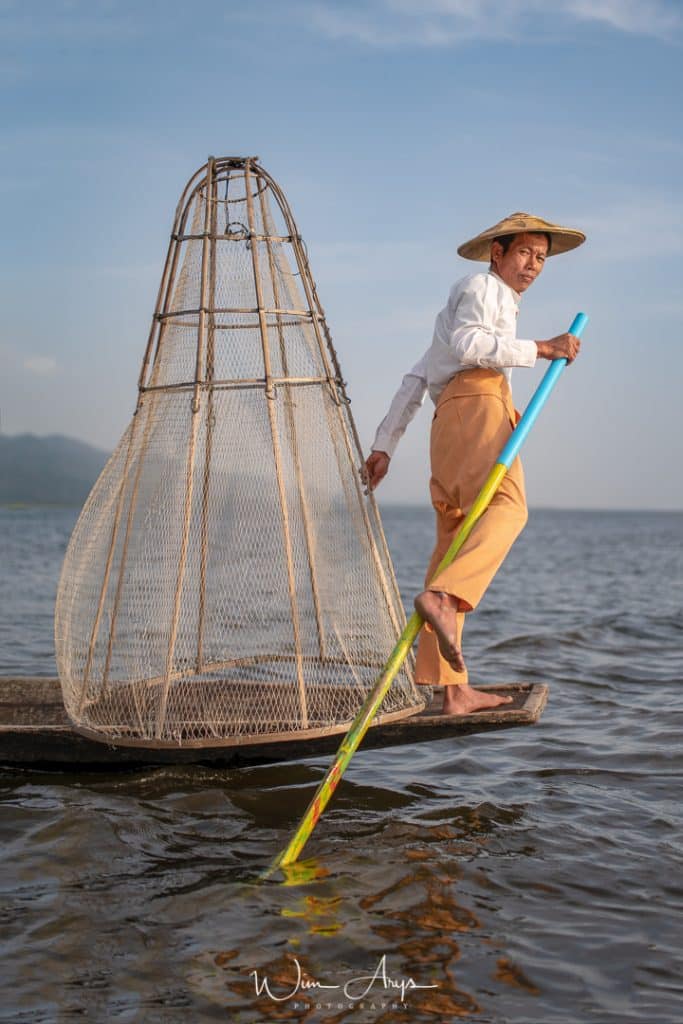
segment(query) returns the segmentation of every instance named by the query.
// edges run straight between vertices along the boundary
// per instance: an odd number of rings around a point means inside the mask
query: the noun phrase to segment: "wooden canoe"
[[[197,764],[233,767],[289,761],[333,753],[341,743],[338,735],[244,743],[235,746],[152,748],[113,745],[81,735],[72,728],[63,706],[58,679],[37,677],[0,678],[0,764],[66,770],[70,768],[116,770],[144,765]],[[439,713],[441,694],[438,689],[429,708],[401,720],[372,726],[364,738],[361,750],[456,738],[467,734],[537,723],[547,701],[548,687],[544,684],[514,683],[480,688],[513,696],[513,703],[490,710],[463,716],[444,716]]]

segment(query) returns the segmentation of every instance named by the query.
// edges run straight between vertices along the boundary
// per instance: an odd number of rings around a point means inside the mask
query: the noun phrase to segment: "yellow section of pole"
[[[342,777],[345,770],[367,731],[394,679],[402,665],[423,624],[423,618],[415,611],[408,621],[382,672],[350,727],[336,754],[335,760],[321,782],[292,839],[286,848],[260,877],[264,879],[270,877],[277,869],[291,864],[296,861]],[[496,463],[438,567],[436,575],[442,572],[454,559],[466,541],[475,525],[490,503],[507,471],[507,467],[500,463]]]

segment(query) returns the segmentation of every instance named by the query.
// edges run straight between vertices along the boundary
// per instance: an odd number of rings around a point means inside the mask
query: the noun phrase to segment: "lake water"
[[[677,1024],[683,1019],[681,729],[683,722],[683,514],[532,511],[529,524],[466,630],[465,650],[473,682],[544,681],[552,686],[548,705],[539,726],[356,755],[339,790],[306,848],[304,865],[283,883],[249,884],[286,843],[329,760],[229,771],[190,768],[73,775],[0,769],[0,969],[2,1022],[277,1022],[444,1022],[456,1019],[485,1024]],[[59,567],[77,512],[69,509],[1,509],[0,514],[0,675],[55,675],[51,616]],[[429,509],[388,508],[383,519],[406,604],[420,586],[433,538]]]

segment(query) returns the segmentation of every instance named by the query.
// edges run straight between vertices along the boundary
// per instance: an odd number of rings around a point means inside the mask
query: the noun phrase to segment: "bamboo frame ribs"
[[[283,192],[254,157],[210,158],[188,183],[178,205],[141,367],[134,418],[86,502],[69,545],[60,581],[55,619],[56,652],[66,708],[76,728],[106,740],[160,747],[176,744],[239,746],[280,720],[283,734],[345,730],[372,685],[374,669],[393,645],[405,620],[377,507],[363,492],[358,475],[362,454],[338,360],[302,240]],[[385,700],[381,715],[408,716],[422,706],[408,665]]]

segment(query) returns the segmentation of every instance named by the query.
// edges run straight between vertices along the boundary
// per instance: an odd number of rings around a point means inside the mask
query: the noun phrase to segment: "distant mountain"
[[[12,436],[0,435],[0,504],[15,503],[81,505],[84,501],[108,458],[108,454],[83,442],[60,435],[41,437],[30,434]]]

